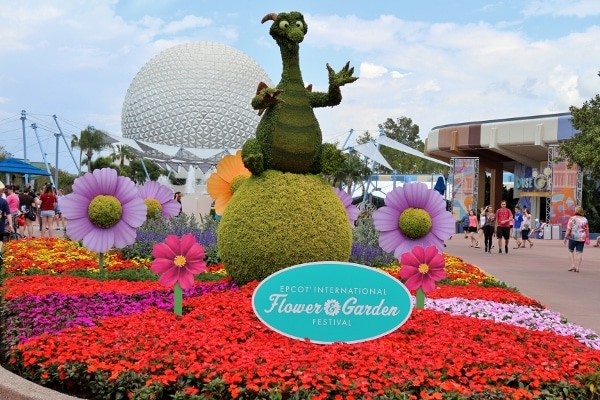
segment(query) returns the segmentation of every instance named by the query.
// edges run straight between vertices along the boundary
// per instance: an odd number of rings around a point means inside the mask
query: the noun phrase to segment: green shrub
[[[183,213],[179,217],[173,218],[164,218],[150,219],[146,220],[142,226],[138,228],[135,243],[122,249],[122,252],[125,258],[132,258],[136,257],[147,258],[152,258],[152,251],[154,244],[163,242],[166,237],[173,234],[179,237],[189,233],[193,234],[198,242],[204,247],[205,255],[205,261],[210,265],[221,263],[217,245],[217,230],[219,221],[208,215],[202,217],[199,223],[193,215],[189,216]]]
[[[365,217],[357,219],[356,225],[353,229],[353,242],[359,244],[364,244],[376,247],[379,247],[379,232],[375,228],[373,219],[370,217]]]
[[[218,230],[218,248],[225,268],[229,276],[240,285],[253,280],[261,280],[273,273],[287,267],[298,264],[319,261],[348,261],[352,243],[352,232],[345,208],[329,184],[318,176],[286,173],[270,170],[258,176],[253,176],[244,183],[233,196],[222,217]]]

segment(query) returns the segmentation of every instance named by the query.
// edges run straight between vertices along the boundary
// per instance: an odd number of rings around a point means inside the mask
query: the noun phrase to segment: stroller
[[[20,211],[19,212],[15,214],[14,213],[12,217],[13,219],[13,229],[14,230],[9,233],[8,238],[9,241],[22,239],[23,237],[18,231],[19,226],[21,226],[25,224],[24,217],[25,219],[25,213]]]

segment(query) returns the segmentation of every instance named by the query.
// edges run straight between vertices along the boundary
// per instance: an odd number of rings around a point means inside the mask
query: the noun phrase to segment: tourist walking
[[[57,195],[57,206],[55,212],[56,213],[55,218],[55,222],[56,228],[53,229],[57,230],[65,230],[65,220],[62,215],[61,208],[61,201],[63,197],[64,199],[64,193],[62,189],[59,189],[56,195]]]
[[[513,249],[517,249],[520,247],[521,243],[521,228],[523,219],[523,215],[520,211],[520,207],[516,206],[514,209],[513,224],[512,236],[516,242],[513,248]]]
[[[471,240],[471,247],[479,248],[479,242],[476,237],[477,232],[478,228],[478,224],[477,215],[476,215],[474,210],[470,210],[469,213],[469,225],[468,230]]]
[[[530,238],[531,226],[531,215],[527,207],[524,207],[522,216],[521,231],[521,243],[520,247],[525,248],[525,243],[529,243],[530,248],[534,245]]]
[[[19,212],[19,197],[17,193],[18,187],[13,185],[9,185],[5,187],[6,193],[6,200],[9,206],[11,217],[11,219],[17,216]]]
[[[480,210],[479,218],[479,222],[478,229],[479,227],[478,234],[478,241],[483,244],[484,233],[483,228],[485,224],[486,220],[485,213],[486,207],[482,207]]]
[[[483,226],[484,238],[484,248],[485,252],[490,253],[493,246],[492,241],[494,231],[495,221],[495,212],[494,214],[491,204],[484,209],[485,222]]]
[[[52,184],[48,183],[45,187],[43,192],[40,196],[40,216],[42,221],[41,230],[41,237],[47,236],[49,239],[52,235],[51,228],[52,221],[55,215],[55,211],[57,204],[57,198],[55,194],[53,189]]]
[[[590,244],[589,235],[589,227],[588,220],[585,218],[583,208],[580,206],[576,206],[574,214],[568,221],[564,242],[568,244],[568,248],[571,265],[568,271],[579,272],[582,259],[584,244]]]
[[[468,238],[469,220],[469,213],[465,214],[461,220],[461,224],[465,238]]]
[[[24,216],[24,224],[19,227],[19,231],[20,235],[24,238],[29,237],[33,237],[33,221],[27,217],[29,210],[33,208],[34,198],[31,194],[31,187],[27,187],[19,196],[20,207],[20,211]]]
[[[177,217],[179,217],[181,215],[182,211],[182,203],[181,199],[183,195],[180,191],[178,191],[174,193],[174,200],[175,200],[179,203],[180,207],[179,213],[178,213]]]
[[[2,256],[2,250],[3,242],[8,240],[9,233],[13,231],[12,219],[10,213],[10,209],[7,201],[4,197],[0,197],[0,260],[3,261]],[[0,189],[3,193],[4,189],[4,184],[0,181]]]
[[[496,236],[498,240],[499,249],[499,253],[502,253],[502,241],[504,238],[504,249],[505,253],[508,253],[508,245],[510,237],[510,225],[513,220],[513,215],[511,211],[507,208],[507,204],[505,200],[501,200],[501,206],[496,212],[496,223],[495,228]]]

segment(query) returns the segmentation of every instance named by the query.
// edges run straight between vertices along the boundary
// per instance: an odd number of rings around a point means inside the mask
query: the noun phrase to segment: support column
[[[491,171],[490,197],[490,202],[494,210],[500,209],[500,204],[502,200],[503,192],[503,169],[501,165],[496,165]]]
[[[477,204],[479,209],[488,205],[489,204],[485,204],[485,193],[486,173],[488,169],[482,164],[480,159],[479,169],[478,180],[478,200]],[[478,212],[480,211],[476,210]]]

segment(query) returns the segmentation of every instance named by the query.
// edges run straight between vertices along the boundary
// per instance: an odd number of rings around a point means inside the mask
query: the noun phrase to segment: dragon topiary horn
[[[265,23],[266,21],[271,20],[275,21],[277,17],[277,13],[269,13],[262,18],[261,23]]]

